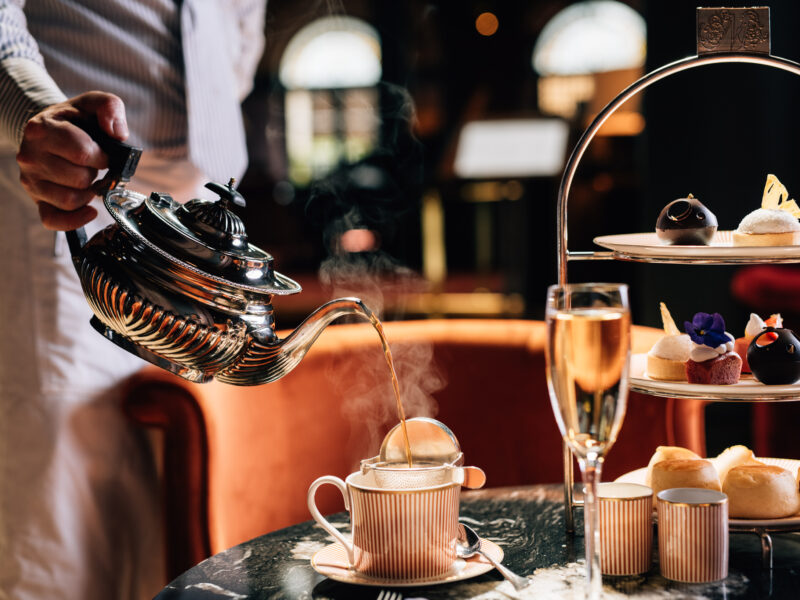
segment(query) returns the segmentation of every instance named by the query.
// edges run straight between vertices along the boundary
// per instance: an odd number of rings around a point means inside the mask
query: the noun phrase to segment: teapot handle
[[[86,244],[88,237],[83,227],[78,228],[78,229],[67,231],[65,233],[71,256],[75,258],[77,257],[82,247]]]
[[[88,134],[101,148],[108,158],[108,170],[105,176],[92,185],[92,189],[97,195],[104,197],[112,189],[116,188],[119,184],[129,181],[135,171],[142,153],[142,149],[112,138],[101,129],[95,118],[75,120],[75,124]],[[65,232],[71,256],[76,257],[81,249],[86,243],[88,239],[83,226],[75,230]]]
[[[76,120],[74,123],[88,134],[101,148],[108,158],[108,172],[102,179],[94,183],[92,187],[97,195],[104,196],[110,190],[130,180],[136,169],[142,153],[142,149],[120,141],[113,138],[104,132],[99,126],[95,118],[87,120]]]

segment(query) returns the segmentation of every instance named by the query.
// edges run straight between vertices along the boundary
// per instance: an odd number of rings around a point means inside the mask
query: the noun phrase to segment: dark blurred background
[[[556,199],[565,161],[582,132],[601,108],[629,84],[654,68],[696,53],[696,1],[631,0],[627,1],[410,0],[403,2],[269,0],[266,47],[254,90],[245,103],[252,161],[240,188],[249,201],[245,218],[251,240],[274,255],[276,269],[303,284],[303,294],[274,300],[278,327],[292,327],[323,301],[344,294],[358,294],[386,319],[465,316],[542,319],[545,288],[556,280]],[[775,173],[792,194],[800,192],[797,131],[800,78],[782,71],[749,65],[718,65],[694,69],[658,83],[624,106],[602,128],[579,165],[569,202],[569,250],[592,250],[595,235],[652,231],[662,206],[691,192],[717,215],[721,229],[734,229],[745,214],[759,207],[767,173]],[[787,327],[800,327],[794,292],[771,293],[772,306],[756,306],[752,296],[732,288],[732,281],[762,281],[750,267],[650,265],[595,261],[569,263],[569,281],[625,281],[631,285],[634,323],[660,327],[658,302],[665,301],[679,324],[698,311],[722,313],[733,335],[741,336],[750,311],[783,312]],[[800,6],[793,0],[771,2],[772,54],[800,60]],[[733,427],[748,418],[747,406],[719,408]],[[769,271],[770,283],[793,280],[794,266]],[[746,6],[750,3],[726,1],[725,6]]]

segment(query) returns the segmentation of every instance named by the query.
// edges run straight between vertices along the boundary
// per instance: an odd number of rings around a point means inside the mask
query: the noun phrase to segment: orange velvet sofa
[[[310,518],[306,504],[307,487],[318,476],[331,474],[343,477],[357,468],[359,460],[376,454],[383,436],[397,421],[389,375],[376,332],[367,323],[329,326],[295,370],[276,382],[259,387],[236,387],[218,383],[192,384],[154,367],[147,367],[125,384],[124,407],[130,417],[142,426],[160,428],[169,576],[175,576],[207,556],[256,536]],[[562,481],[561,441],[549,402],[544,369],[545,324],[537,321],[462,319],[388,322],[383,324],[395,358],[407,416],[434,416],[449,426],[459,439],[467,463],[485,469],[488,487]],[[645,465],[657,444],[684,445],[702,454],[705,448],[703,402],[657,398],[632,393],[620,437],[606,460],[604,480]],[[645,352],[662,333],[655,329],[635,326],[633,334],[633,352]],[[324,514],[343,510],[342,499],[336,490],[320,490],[317,502]]]

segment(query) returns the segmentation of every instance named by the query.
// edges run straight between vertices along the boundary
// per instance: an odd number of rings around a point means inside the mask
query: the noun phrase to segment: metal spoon
[[[477,533],[471,528],[463,523],[459,523],[458,528],[458,536],[456,550],[457,556],[464,558],[469,558],[477,553],[481,555],[485,558],[513,585],[516,590],[520,590],[529,585],[530,580],[514,573],[506,567],[481,550],[481,542]]]

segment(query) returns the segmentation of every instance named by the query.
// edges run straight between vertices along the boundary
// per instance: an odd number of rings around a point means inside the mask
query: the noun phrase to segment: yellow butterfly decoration
[[[789,194],[786,188],[778,179],[774,174],[768,174],[762,198],[761,208],[766,209],[778,209],[786,211],[796,218],[800,218],[800,208],[793,199],[787,200]]]

